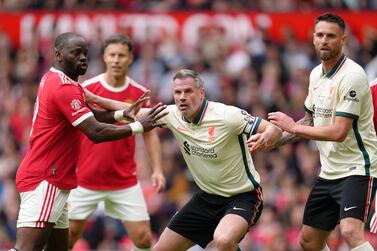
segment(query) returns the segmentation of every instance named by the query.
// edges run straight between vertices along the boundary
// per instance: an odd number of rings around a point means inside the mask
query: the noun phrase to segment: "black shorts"
[[[365,176],[348,176],[350,177],[333,180],[328,180],[318,177],[310,194],[305,207],[303,222],[306,225],[325,230],[330,231],[334,229],[341,219],[349,217],[359,219],[364,222],[366,222],[372,201],[376,191],[376,178]]]
[[[167,227],[172,230],[199,245],[204,249],[210,241],[212,241],[214,232],[221,219],[227,214],[236,214],[241,216],[248,222],[250,226],[254,225],[260,217],[263,208],[262,191],[260,187],[250,192],[244,193],[229,197],[226,197],[210,194],[200,191],[194,195],[190,201],[179,211],[174,215]]]

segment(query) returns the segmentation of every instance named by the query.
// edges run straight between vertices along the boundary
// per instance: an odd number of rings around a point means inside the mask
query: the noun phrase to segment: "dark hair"
[[[119,43],[123,45],[127,45],[130,53],[131,51],[132,53],[133,45],[132,41],[128,36],[120,34],[115,34],[117,35],[113,35],[106,39],[104,42],[102,50],[104,53],[104,50],[109,46],[107,45],[113,44],[117,44]]]
[[[344,33],[345,29],[345,23],[343,19],[339,16],[332,13],[326,13],[317,17],[315,21],[315,25],[317,25],[317,23],[321,21],[330,22],[338,24],[340,28],[341,28]]]
[[[182,69],[180,70],[174,74],[173,78],[173,82],[175,79],[179,79],[192,78],[195,80],[195,85],[197,88],[201,88],[204,87],[204,82],[198,73],[192,70],[186,69]]]
[[[57,36],[54,43],[54,48],[57,50],[61,50],[62,48],[68,40],[72,37],[79,37],[83,38],[82,36],[76,33],[72,32],[64,32],[66,33],[62,33]]]

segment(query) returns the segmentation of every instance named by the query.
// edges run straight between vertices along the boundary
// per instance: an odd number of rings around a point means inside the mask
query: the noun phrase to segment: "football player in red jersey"
[[[21,203],[17,223],[17,232],[15,250],[25,251],[44,250],[64,251],[68,250],[68,218],[67,201],[70,190],[77,186],[77,180],[75,172],[78,158],[80,131],[94,142],[112,141],[150,130],[156,126],[160,126],[157,120],[166,115],[165,106],[161,104],[154,106],[149,114],[141,116],[139,120],[127,125],[116,125],[106,124],[116,122],[114,116],[116,112],[102,111],[87,107],[83,97],[85,91],[78,82],[78,76],[85,74],[87,67],[88,44],[83,37],[75,33],[67,32],[57,36],[54,46],[54,65],[43,77],[40,83],[38,94],[34,109],[33,123],[30,138],[30,147],[17,172],[16,181],[16,186],[21,198]],[[138,108],[147,98],[143,97],[131,108]]]
[[[141,250],[146,251],[150,250],[152,237],[148,212],[141,187],[136,176],[136,163],[134,159],[135,147],[135,137],[128,137],[118,141],[95,144],[86,137],[82,137],[79,159],[77,168],[78,188],[72,191],[69,197],[69,247],[72,248],[83,232],[85,224],[90,215],[95,211],[100,201],[104,201],[106,214],[122,221],[134,245],[133,250],[137,251]],[[106,72],[98,75],[84,82],[83,86],[91,92],[102,97],[129,103],[135,103],[147,90],[127,75],[129,66],[133,61],[132,46],[132,41],[126,36],[118,34],[109,37],[104,43],[103,58],[106,65]],[[158,193],[165,187],[165,180],[161,166],[161,147],[157,133],[153,130],[143,134],[144,144],[152,162],[152,183]]]

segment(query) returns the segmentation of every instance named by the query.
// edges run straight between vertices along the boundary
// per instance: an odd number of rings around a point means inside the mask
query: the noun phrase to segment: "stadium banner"
[[[217,31],[222,33],[231,44],[265,34],[271,39],[278,42],[282,42],[288,37],[293,35],[301,41],[311,40],[313,24],[315,17],[324,12],[306,13],[275,13],[241,12],[218,13],[214,12],[180,12],[158,13],[132,13],[114,11],[98,12],[42,12],[38,11],[28,12],[0,12],[0,32],[6,32],[15,46],[26,45],[34,41],[36,34],[39,41],[51,41],[57,34],[67,31],[74,31],[80,33],[89,40],[104,38],[117,32],[127,33],[137,42],[142,42],[146,40],[157,42],[168,36],[176,36],[185,45],[189,46],[195,44],[205,32]],[[373,11],[365,12],[338,12],[345,20],[352,33],[363,43],[366,37],[377,33],[377,13]]]

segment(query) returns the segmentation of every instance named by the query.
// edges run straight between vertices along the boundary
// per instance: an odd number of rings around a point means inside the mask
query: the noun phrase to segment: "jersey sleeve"
[[[347,75],[342,81],[339,87],[338,93],[339,97],[339,101],[336,107],[336,115],[339,116],[349,117],[357,120],[361,112],[362,106],[362,101],[366,96],[370,90],[369,91],[369,86],[365,78],[362,74],[353,73]]]
[[[312,87],[310,83],[314,82],[313,81],[309,81],[308,94],[304,102],[304,107],[305,111],[311,114],[315,113],[314,112],[313,108],[312,93]]]
[[[310,91],[309,92],[306,98],[304,103],[304,107],[305,111],[311,114],[313,114],[314,113],[313,108],[312,99]]]
[[[373,106],[375,112],[374,113],[373,119],[376,132],[377,135],[377,83],[376,85],[372,85],[370,88],[372,96]]]
[[[247,112],[246,111],[233,106],[226,106],[224,119],[228,126],[231,133],[232,132],[236,134],[236,135],[245,134],[249,137],[257,132],[258,126],[259,126],[261,122],[261,118],[252,116]]]
[[[56,91],[54,96],[54,100],[56,104],[60,110],[70,122],[74,126],[76,126],[89,117],[94,115],[87,106],[85,102],[83,97],[84,93],[82,87],[78,85],[67,84],[61,86]]]

